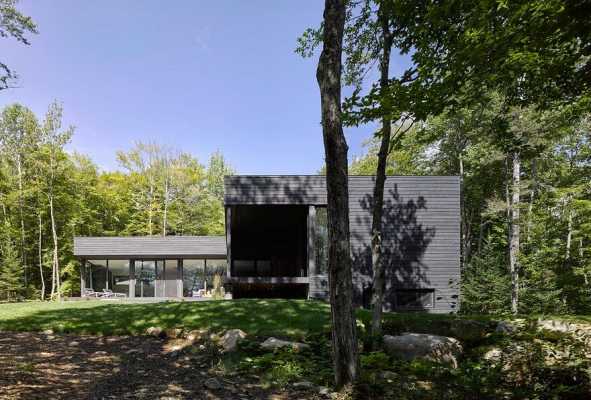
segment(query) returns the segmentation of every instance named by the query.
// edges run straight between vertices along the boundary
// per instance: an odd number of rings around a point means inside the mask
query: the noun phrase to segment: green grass
[[[330,319],[330,309],[326,303],[317,301],[295,300],[271,300],[244,299],[227,301],[141,303],[92,301],[0,303],[0,330],[13,331],[41,331],[49,329],[59,332],[106,335],[135,335],[144,333],[148,327],[156,326],[164,329],[178,327],[188,330],[197,329],[207,329],[214,331],[237,328],[254,335],[270,335],[299,338],[328,330]],[[442,315],[422,313],[384,313],[385,326],[392,326],[395,330],[423,332],[436,331],[439,326],[453,319],[461,318],[476,319],[485,322],[495,318],[487,316],[470,316]],[[358,310],[357,317],[369,328],[370,313],[365,310]],[[567,317],[561,316],[560,319],[589,322],[591,318],[578,316]]]
[[[149,327],[154,326],[164,328],[180,327],[186,330],[205,329],[216,331],[233,328],[238,328],[255,335],[276,335],[290,337],[300,337],[328,329],[330,314],[328,305],[323,302],[299,300],[249,300],[194,302],[128,303],[107,303],[103,301],[45,302],[32,302],[0,304],[0,330],[13,331],[41,331],[49,329],[60,332],[107,335],[133,335],[142,334]]]

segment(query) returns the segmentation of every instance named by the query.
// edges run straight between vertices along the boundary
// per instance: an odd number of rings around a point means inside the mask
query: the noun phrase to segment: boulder
[[[538,319],[537,324],[539,329],[544,329],[549,331],[563,333],[568,333],[576,331],[576,325],[565,321],[557,320],[546,320]]]
[[[221,339],[219,343],[223,349],[224,352],[232,352],[236,350],[239,342],[246,338],[247,334],[243,331],[239,329],[232,329],[225,332]]]
[[[272,337],[270,337],[261,344],[261,348],[268,350],[276,350],[284,348],[290,348],[296,351],[301,351],[309,349],[309,345],[302,343],[282,340]]]
[[[492,363],[495,364],[501,361],[503,357],[503,352],[501,349],[497,348],[492,348],[486,352],[483,356],[483,359]]]
[[[511,334],[515,333],[518,329],[517,326],[509,322],[505,321],[499,321],[496,327],[495,332],[505,334]]]
[[[298,389],[308,390],[314,388],[314,384],[308,381],[300,381],[302,382],[297,382],[292,384],[293,388]]]
[[[399,336],[392,336],[388,335],[384,336],[384,350],[391,356],[410,361],[418,358],[425,359],[449,365],[456,369],[458,365],[457,358],[460,356],[463,350],[460,342],[456,339],[449,337],[426,334],[409,333],[405,333]]]
[[[159,327],[150,327],[146,329],[146,334],[149,336],[157,337],[159,338],[163,338],[165,335],[165,333],[163,329]]]
[[[204,381],[204,386],[209,389],[212,390],[216,390],[221,389],[222,386],[220,382],[215,378],[210,378]]]

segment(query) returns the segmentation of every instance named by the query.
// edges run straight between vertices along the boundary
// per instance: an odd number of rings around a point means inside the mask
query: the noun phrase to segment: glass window
[[[178,297],[178,284],[177,280],[178,274],[178,259],[166,259],[165,262],[164,274],[165,286],[164,292],[166,297]]]
[[[152,260],[135,260],[135,279],[136,277],[135,296],[138,297],[154,297],[155,293],[156,265],[156,261]]]
[[[226,259],[207,259],[206,266],[206,278],[208,289],[213,287],[213,279],[215,275],[220,275],[224,283],[227,272],[227,263]]]
[[[318,275],[324,275],[328,274],[328,226],[327,207],[316,207],[316,223],[314,239],[315,259],[315,264]]]
[[[397,289],[395,293],[396,306],[399,308],[417,309],[430,308],[434,308],[434,289]]]
[[[102,292],[103,290],[108,288],[107,283],[107,260],[88,260],[87,269],[87,288],[98,292]]]
[[[254,260],[233,260],[233,269],[234,267],[233,275],[239,277],[250,277],[256,275],[255,262]]]
[[[184,259],[183,262],[183,296],[188,297],[192,297],[194,292],[198,291],[200,289],[204,289],[205,275],[205,260],[201,259]]]
[[[257,276],[260,276],[267,277],[272,275],[271,261],[269,260],[257,260],[256,265]]]
[[[109,284],[109,288],[114,292],[129,295],[130,275],[129,260],[109,260],[108,266]]]

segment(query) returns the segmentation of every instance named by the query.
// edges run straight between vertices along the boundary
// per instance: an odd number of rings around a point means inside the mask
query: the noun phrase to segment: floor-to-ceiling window
[[[154,297],[156,293],[155,285],[157,273],[157,267],[162,268],[162,261],[158,260],[135,260],[135,279],[136,283],[135,288],[135,297]]]
[[[225,280],[227,269],[227,261],[224,259],[206,259],[206,265],[205,270],[206,280],[208,288],[213,289],[214,287],[214,277],[219,274],[222,284]]]
[[[86,264],[86,288],[93,290],[97,292],[101,292],[105,289],[108,289],[107,269],[108,261],[106,260],[88,260]]]
[[[108,277],[109,287],[113,292],[125,294],[127,296],[129,296],[130,283],[130,275],[129,260],[108,260]]]
[[[205,259],[183,259],[183,296],[188,297],[196,296],[198,291],[205,288]]]
[[[164,285],[164,293],[165,297],[177,297],[180,295],[178,292],[179,287],[177,279],[179,278],[178,273],[178,259],[168,259],[164,261],[164,269],[163,273]]]

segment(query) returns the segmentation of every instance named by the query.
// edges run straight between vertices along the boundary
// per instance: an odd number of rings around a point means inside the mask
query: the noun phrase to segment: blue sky
[[[57,100],[64,105],[64,122],[76,128],[70,148],[89,155],[103,169],[117,169],[115,151],[130,149],[135,141],[153,141],[189,152],[204,163],[212,152],[220,150],[240,174],[286,174],[315,173],[323,164],[324,153],[321,135],[319,93],[315,78],[316,58],[303,59],[294,52],[297,37],[307,27],[316,26],[322,18],[323,1],[148,1],[144,0],[92,1],[63,0],[47,1],[20,0],[19,8],[36,21],[40,34],[31,37],[32,46],[24,46],[8,39],[2,39],[2,60],[19,74],[18,88],[0,92],[0,106],[16,102],[26,105],[41,117],[52,101]],[[346,129],[351,157],[363,153],[362,143],[370,137],[373,127]]]

